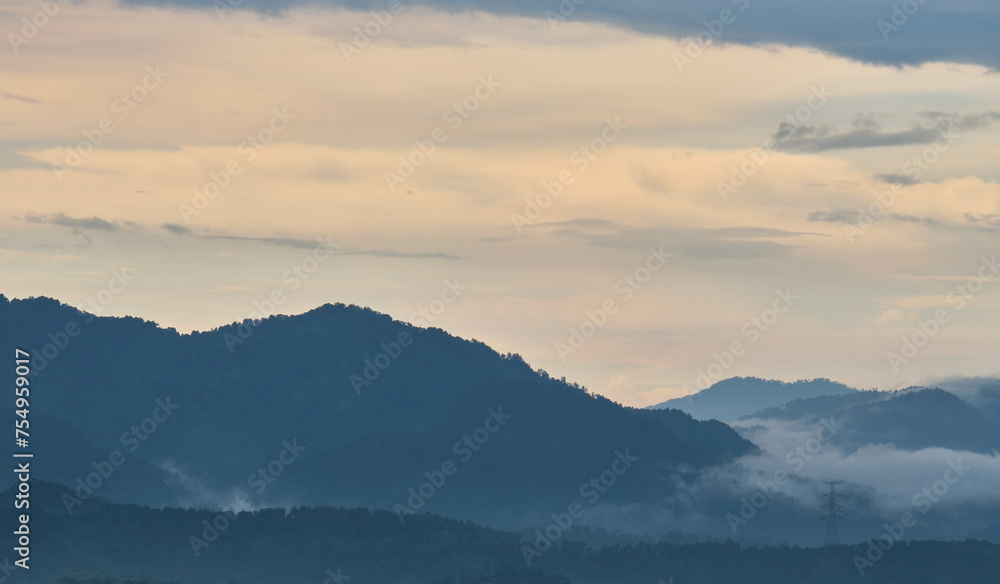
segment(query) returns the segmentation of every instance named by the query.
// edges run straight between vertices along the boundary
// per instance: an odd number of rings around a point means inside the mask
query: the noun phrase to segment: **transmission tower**
[[[844,519],[839,514],[839,509],[844,508],[836,502],[841,495],[836,492],[836,485],[845,482],[841,480],[831,480],[829,481],[823,481],[830,487],[829,492],[822,496],[828,500],[822,507],[827,510],[823,518],[827,519],[826,533],[824,543],[824,545],[839,545],[840,541],[838,527],[838,519]]]

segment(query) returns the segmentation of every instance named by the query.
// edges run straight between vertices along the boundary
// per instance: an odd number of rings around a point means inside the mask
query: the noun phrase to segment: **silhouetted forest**
[[[772,547],[743,547],[730,541],[691,544],[647,543],[594,549],[575,541],[559,541],[526,564],[523,547],[533,542],[511,533],[430,515],[413,515],[402,524],[392,512],[337,508],[262,509],[221,522],[219,511],[159,509],[97,501],[82,512],[67,515],[58,500],[67,491],[55,484],[37,484],[33,564],[30,575],[20,570],[9,581],[56,582],[63,584],[135,584],[136,579],[146,582],[266,584],[277,582],[293,584],[323,583],[333,575],[353,584],[429,583],[576,584],[658,583],[736,584],[783,583],[838,584],[862,582],[884,584],[993,582],[1000,567],[1000,545],[977,541],[951,542],[926,541],[896,544],[859,577],[853,558],[868,554],[869,544],[820,548]],[[218,526],[208,545],[192,544],[192,537],[201,538],[212,523]]]

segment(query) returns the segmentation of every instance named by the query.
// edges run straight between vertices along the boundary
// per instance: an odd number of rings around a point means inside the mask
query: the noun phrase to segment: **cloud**
[[[189,228],[185,226],[174,224],[167,223],[162,226],[162,228],[175,235],[193,235],[193,231]]]
[[[868,444],[853,450],[843,451],[830,442],[819,441],[819,447],[811,457],[795,456],[791,453],[800,453],[811,442],[816,443],[821,423],[751,419],[739,423],[745,426],[744,433],[760,448],[760,452],[740,458],[733,466],[751,471],[751,475],[733,486],[745,492],[753,492],[760,477],[769,477],[778,471],[793,473],[816,483],[831,477],[846,479],[850,484],[874,489],[874,504],[883,514],[893,515],[911,508],[913,496],[942,476],[952,462],[958,461],[973,468],[935,508],[947,507],[960,512],[963,506],[984,504],[1000,506],[1000,496],[993,485],[1000,479],[1000,460],[991,455],[936,447],[914,450],[901,450],[890,444]],[[813,506],[815,489],[789,489],[785,494],[798,499],[806,506]]]
[[[875,320],[875,323],[881,325],[885,325],[902,320],[904,316],[903,312],[895,308],[890,308],[881,313]]]
[[[968,213],[963,214],[967,223],[944,220],[932,217],[901,213],[889,213],[875,220],[918,225],[929,228],[959,231],[973,231],[987,233],[995,233],[1000,232],[1000,216],[993,214],[988,215]],[[805,218],[811,222],[820,222],[850,225],[857,224],[861,218],[859,210],[842,209],[816,210],[809,213]]]
[[[818,222],[843,223],[855,223],[858,217],[858,212],[847,209],[827,210],[819,210],[811,212],[807,216],[807,221]]]
[[[291,238],[257,237],[212,234],[197,234],[189,228],[174,224],[165,224],[161,227],[174,235],[195,237],[201,239],[256,243],[298,249],[314,249],[321,245],[321,240]],[[413,258],[458,260],[463,258],[443,252],[412,252],[392,250],[373,250],[342,247],[335,244],[336,249],[330,251],[334,255],[391,258]]]
[[[610,248],[644,250],[652,246],[678,255],[696,259],[753,259],[782,256],[795,247],[774,241],[770,239],[800,236],[826,236],[818,233],[793,232],[777,229],[754,227],[734,227],[705,229],[695,228],[676,228],[664,226],[648,228],[639,228],[622,225],[604,219],[583,218],[562,222],[537,224],[537,228],[547,228],[552,236],[580,239],[591,245]]]
[[[462,258],[442,252],[407,252],[392,250],[370,250],[343,248],[333,252],[336,255],[396,258],[422,258],[456,260]],[[316,240],[309,240],[286,238],[251,237],[218,235],[200,235],[201,238],[261,243],[272,245],[302,249],[315,249],[319,244]]]
[[[856,149],[931,143],[943,139],[950,143],[957,139],[955,133],[985,128],[1000,119],[1000,112],[991,111],[965,114],[934,112],[920,113],[920,120],[911,124],[909,128],[895,130],[886,128],[873,114],[858,114],[849,129],[840,129],[825,125],[821,126],[787,122],[781,122],[772,137],[777,149],[789,152],[814,153],[838,149]],[[898,175],[880,175],[886,177],[898,179]]]
[[[913,176],[895,173],[876,174],[874,179],[885,183],[903,186],[909,186],[917,184],[921,181],[912,177]]]
[[[28,156],[24,155],[18,152],[27,145],[21,142],[0,142],[0,170],[28,168],[41,168],[50,169],[49,165]]]
[[[95,216],[87,218],[76,218],[60,212],[52,214],[44,214],[40,215],[28,213],[24,218],[27,223],[44,224],[70,228],[73,234],[79,237],[82,242],[75,247],[88,248],[92,246],[92,238],[85,232],[92,230],[111,232],[120,232],[123,228],[136,229],[139,225],[129,221],[111,221]]]
[[[806,217],[808,221],[849,224],[854,224],[858,222],[860,214],[858,210],[842,209],[835,209],[833,210],[819,210],[811,212]],[[909,214],[892,213],[884,216],[879,220],[885,220],[903,223],[908,223],[917,224],[928,227],[942,228],[955,226],[941,220],[930,217],[922,217]]]
[[[174,489],[178,505],[187,508],[192,507],[214,509],[224,509],[242,511],[252,511],[259,507],[253,506],[240,506],[237,502],[247,503],[251,500],[249,494],[242,487],[234,487],[228,490],[216,489],[209,487],[206,482],[190,475],[179,465],[173,461],[163,461],[158,464],[159,469],[166,473],[168,477],[165,482],[168,486]]]
[[[809,47],[863,62],[895,66],[917,65],[929,62],[951,62],[977,64],[996,70],[1000,64],[1000,38],[994,33],[1000,26],[1000,9],[993,4],[978,0],[955,0],[945,3],[920,3],[916,13],[904,14],[893,0],[845,0],[841,2],[802,2],[798,0],[742,0],[705,4],[682,0],[638,0],[623,3],[618,0],[589,0],[580,3],[550,2],[540,4],[526,0],[415,0],[411,5],[455,13],[479,12],[550,20],[556,27],[561,22],[577,21],[603,23],[647,34],[677,38],[693,38],[703,33],[716,45],[772,46]],[[266,14],[278,14],[297,7],[315,6],[316,0],[242,0],[239,8]],[[126,5],[180,6],[209,11],[213,5],[202,0],[123,0]],[[384,8],[385,3],[360,0],[324,0],[321,5],[361,11]],[[723,10],[730,10],[729,24],[723,25],[719,20]],[[717,35],[707,29],[718,20]],[[560,9],[569,3],[573,10]]]
[[[612,229],[622,227],[617,223],[611,220],[592,218],[579,218],[560,222],[549,222],[539,223],[538,226],[554,226],[575,228],[576,227],[587,229]]]
[[[53,214],[46,214],[42,215],[28,214],[24,218],[28,223],[47,224],[71,228],[75,230],[87,230],[118,231],[125,227],[135,228],[137,224],[128,221],[124,222],[110,221],[95,216],[88,218],[76,218],[68,216],[61,212]]]
[[[947,224],[930,217],[920,217],[910,214],[891,214],[887,216],[887,218],[894,221],[918,224],[929,227],[939,227],[946,226]]]
[[[668,190],[664,184],[653,176],[644,166],[639,166],[631,169],[631,174],[634,181],[641,187],[650,191],[663,194],[667,194]],[[674,153],[674,158],[677,159],[677,153]]]
[[[978,407],[985,407],[992,408],[1000,412],[1000,377],[980,377],[951,376],[942,378],[931,378],[923,381],[920,385],[928,387],[937,387],[954,394],[966,401]],[[1000,448],[999,443],[996,448]]]
[[[0,100],[10,100],[19,101],[36,105],[41,105],[42,101],[38,99],[33,98],[10,93],[5,91],[0,91]]]
[[[970,223],[981,223],[993,227],[1000,227],[1000,215],[994,214],[981,214],[965,213],[964,216]]]

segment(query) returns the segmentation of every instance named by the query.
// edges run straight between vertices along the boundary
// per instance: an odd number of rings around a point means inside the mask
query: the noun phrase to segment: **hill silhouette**
[[[978,407],[950,392],[939,388],[914,387],[894,392],[865,391],[835,396],[823,396],[793,401],[781,407],[765,409],[745,418],[746,420],[764,422],[771,420],[797,422],[804,427],[815,426],[822,419],[835,419],[843,427],[830,442],[846,451],[853,451],[870,444],[891,444],[900,449],[913,451],[934,447],[988,454],[1000,445],[1000,412],[990,407]]]
[[[439,329],[421,329],[363,307],[328,304],[299,316],[277,316],[184,335],[137,318],[95,317],[46,297],[12,301],[0,296],[0,338],[8,346],[23,347],[33,353],[32,409],[50,422],[39,426],[37,476],[75,486],[115,450],[125,458],[93,493],[110,499],[152,505],[259,506],[332,505],[433,512],[510,528],[530,526],[577,501],[586,506],[656,503],[671,493],[671,478],[724,462],[755,449],[725,425],[695,421],[686,416],[634,410],[533,369],[515,354],[501,355],[481,342],[456,338]],[[585,485],[602,477],[614,487]]]
[[[716,419],[727,422],[746,416],[763,409],[780,406],[794,400],[826,395],[854,394],[857,390],[846,385],[823,378],[787,382],[750,377],[734,377],[722,380],[690,396],[672,399],[650,407],[650,409],[672,408],[688,413],[698,420]]]

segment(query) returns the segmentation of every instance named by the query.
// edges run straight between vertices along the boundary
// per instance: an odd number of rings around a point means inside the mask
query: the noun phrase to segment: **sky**
[[[104,315],[135,315],[184,332],[209,329],[262,314],[300,314],[325,303],[356,304],[522,355],[531,365],[629,405],[649,406],[737,374],[784,380],[826,377],[861,388],[895,389],[950,376],[996,376],[1000,359],[1000,226],[998,65],[1000,8],[986,1],[801,3],[786,0],[489,2],[296,2],[260,0],[141,2],[0,0],[0,197],[0,293],[12,298],[44,295]]]

